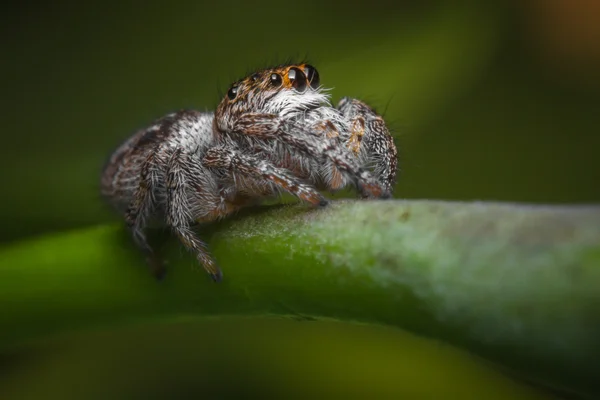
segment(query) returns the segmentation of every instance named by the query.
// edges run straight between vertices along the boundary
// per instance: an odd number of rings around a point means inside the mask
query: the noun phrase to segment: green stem
[[[527,376],[583,393],[599,394],[592,389],[599,377],[600,335],[600,208],[421,201],[339,201],[324,209],[310,210],[301,206],[266,207],[214,225],[205,237],[224,272],[224,282],[215,285],[203,274],[193,272],[194,258],[183,254],[179,246],[171,246],[169,276],[158,284],[142,266],[141,258],[120,226],[107,226],[56,235],[20,243],[0,251],[0,339],[1,347],[25,338],[72,328],[142,319],[191,315],[274,314],[332,318],[393,325],[465,348]]]

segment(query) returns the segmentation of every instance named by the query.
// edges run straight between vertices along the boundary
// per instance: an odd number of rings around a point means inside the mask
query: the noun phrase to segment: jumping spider
[[[199,262],[216,282],[222,279],[222,273],[205,245],[191,229],[194,224],[215,221],[257,201],[285,191],[314,206],[326,205],[327,201],[317,189],[334,191],[349,185],[355,186],[363,198],[385,198],[391,196],[397,169],[397,149],[383,119],[364,103],[355,99],[343,98],[335,109],[330,105],[328,90],[321,86],[318,71],[309,64],[293,64],[261,70],[233,84],[214,112],[184,110],[164,116],[149,127],[139,131],[121,145],[112,155],[103,171],[101,182],[102,195],[118,210],[123,213],[136,243],[145,253],[156,275],[162,276],[164,268],[146,238],[145,229],[153,220],[167,225],[185,246],[195,254]]]

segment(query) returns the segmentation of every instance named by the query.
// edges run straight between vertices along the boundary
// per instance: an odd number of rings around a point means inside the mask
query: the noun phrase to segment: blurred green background
[[[395,1],[377,0],[340,3],[308,0],[300,3],[175,1],[169,2],[112,2],[91,0],[80,4],[17,2],[3,6],[1,74],[3,83],[0,161],[3,189],[0,201],[0,241],[10,241],[30,235],[100,223],[117,217],[100,202],[97,185],[100,170],[106,157],[127,136],[163,114],[182,108],[213,109],[230,83],[253,69],[291,58],[307,58],[320,70],[323,84],[334,88],[334,101],[346,95],[364,98],[383,113],[396,134],[402,166],[396,197],[407,198],[472,199],[559,203],[600,201],[600,133],[600,27],[598,6],[586,1]]]
[[[181,108],[213,109],[231,82],[251,70],[290,59],[307,59],[319,69],[323,85],[333,87],[334,101],[345,95],[364,99],[381,111],[393,129],[400,152],[401,173],[395,197],[473,200],[495,200],[544,203],[588,203],[600,201],[600,12],[600,3],[583,0],[460,1],[456,2],[372,0],[340,3],[331,1],[198,2],[194,1],[147,2],[91,0],[79,3],[7,2],[1,14],[2,76],[0,170],[3,187],[0,202],[0,243],[5,245],[27,237],[119,220],[101,201],[98,194],[99,172],[106,158],[122,140],[157,117]]]

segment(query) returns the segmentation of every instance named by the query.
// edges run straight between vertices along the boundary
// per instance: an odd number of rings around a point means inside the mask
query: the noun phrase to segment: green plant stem
[[[0,251],[0,344],[6,346],[24,338],[79,327],[142,319],[192,315],[275,314],[312,318],[322,317],[392,325],[461,346],[524,375],[583,393],[594,393],[600,355],[600,207],[588,206],[538,206],[510,204],[422,201],[338,201],[326,208],[310,210],[303,206],[264,207],[212,226],[204,235],[224,272],[224,282],[214,285],[204,274],[194,272],[192,257],[170,242],[168,277],[160,284],[152,279],[120,226],[105,226],[26,241]]]

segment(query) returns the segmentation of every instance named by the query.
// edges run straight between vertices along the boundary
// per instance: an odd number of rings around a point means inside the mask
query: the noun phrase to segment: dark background
[[[230,82],[251,70],[291,58],[306,58],[320,70],[323,85],[334,87],[334,101],[347,94],[367,100],[383,113],[395,133],[400,152],[401,172],[396,197],[562,203],[587,203],[600,201],[600,134],[600,6],[584,0],[458,2],[373,0],[366,2],[219,2],[175,1],[160,3],[123,1],[113,2],[91,0],[77,3],[15,2],[3,5],[1,29],[2,59],[0,74],[2,81],[0,164],[2,191],[0,206],[0,240],[5,242],[36,234],[90,225],[117,219],[98,199],[99,170],[112,150],[129,135],[161,115],[180,108],[213,109]]]
[[[331,2],[317,0],[213,2],[189,1],[147,2],[90,0],[79,2],[5,2],[0,13],[0,81],[2,85],[0,131],[0,244],[6,248],[22,238],[120,220],[99,198],[98,183],[103,163],[120,142],[158,117],[180,108],[213,109],[231,82],[256,69],[290,59],[307,59],[319,69],[323,85],[333,88],[333,101],[347,95],[364,99],[381,111],[394,132],[399,149],[401,173],[395,197],[410,199],[480,200],[543,203],[599,203],[600,195],[600,2],[581,0],[398,1],[386,0]],[[260,321],[228,327],[212,321],[192,329],[172,326],[91,337],[68,350],[57,351],[59,358],[34,369],[38,374],[7,375],[1,383],[43,396],[51,387],[69,391],[71,383],[80,382],[87,393],[143,387],[140,398],[195,389],[198,385],[220,390],[275,390],[296,384],[295,390],[311,389],[304,377],[317,375],[324,386],[341,387],[353,393],[398,386],[403,394],[410,388],[452,390],[454,383],[468,394],[476,389],[508,399],[513,386],[487,377],[487,370],[451,358],[441,361],[422,347],[394,342],[403,338],[398,332],[364,334],[349,326],[299,325],[271,326]],[[14,365],[37,364],[39,353],[15,356]],[[60,296],[39,303],[40,316],[64,299]],[[350,358],[368,366],[348,375]],[[75,287],[85,272],[64,282],[65,288]],[[0,367],[13,364],[2,353]],[[22,304],[6,308],[18,315]],[[36,292],[36,286],[10,289]],[[39,257],[53,258],[53,248]],[[56,252],[82,250],[75,248],[57,248]],[[160,294],[152,281],[151,296]],[[155,367],[158,375],[146,376]],[[305,329],[316,329],[311,337]]]

